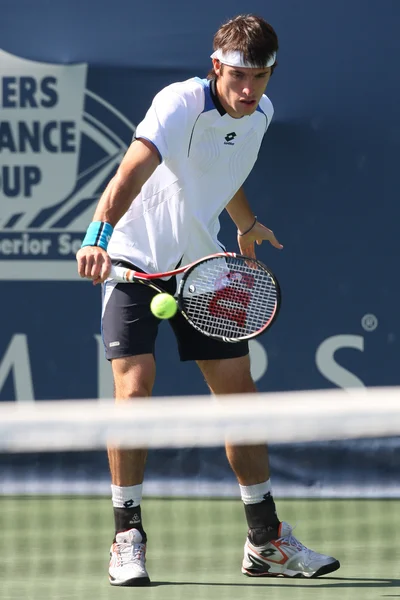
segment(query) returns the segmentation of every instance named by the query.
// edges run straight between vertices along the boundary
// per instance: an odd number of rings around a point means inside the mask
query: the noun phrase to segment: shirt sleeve
[[[165,160],[180,153],[186,146],[185,141],[187,133],[188,115],[188,108],[186,98],[167,88],[163,88],[155,97],[151,105],[144,118],[137,127],[135,137],[147,139],[155,146],[159,153],[161,160]]]

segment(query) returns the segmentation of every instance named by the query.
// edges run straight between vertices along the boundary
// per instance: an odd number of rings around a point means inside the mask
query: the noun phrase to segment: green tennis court
[[[112,588],[107,581],[108,552],[113,530],[112,511],[109,498],[89,497],[4,497],[0,498],[0,519],[1,523],[0,554],[2,573],[0,588],[2,600],[74,600],[142,598],[152,600],[169,600],[182,598],[216,600],[227,598],[234,600],[251,599],[303,600],[312,598],[317,600],[400,598],[400,500],[278,500],[280,518],[296,526],[295,535],[308,547],[338,557],[343,567],[333,575],[314,580],[264,578],[251,580],[241,574],[240,569],[246,532],[243,510],[240,500],[222,499],[146,499],[143,505],[144,523],[149,536],[148,551],[148,567],[152,581],[151,588]]]

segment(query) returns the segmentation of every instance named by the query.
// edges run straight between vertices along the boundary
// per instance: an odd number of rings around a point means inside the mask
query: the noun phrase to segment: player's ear
[[[218,78],[222,73],[223,66],[219,60],[214,58],[212,59],[214,72]]]

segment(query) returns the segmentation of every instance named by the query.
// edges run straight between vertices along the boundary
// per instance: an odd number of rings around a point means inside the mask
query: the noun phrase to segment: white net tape
[[[400,388],[358,388],[347,390],[329,390],[212,397],[202,396],[167,398],[137,399],[116,406],[112,400],[61,401],[26,403],[0,403],[0,451],[8,452],[101,449],[111,442],[123,447],[175,448],[221,446],[227,440],[233,443],[285,442],[333,440],[393,436],[400,433]]]

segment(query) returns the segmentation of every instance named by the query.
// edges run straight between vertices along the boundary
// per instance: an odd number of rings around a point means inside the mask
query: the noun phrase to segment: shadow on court
[[[327,588],[341,589],[358,588],[393,588],[400,587],[400,579],[376,578],[329,577],[325,577],[322,579],[314,580],[298,579],[291,581],[280,579],[276,578],[270,579],[266,578],[262,583],[235,583],[213,582],[190,582],[168,581],[156,581],[152,582],[150,587],[167,586],[192,586],[231,587],[258,587],[264,587],[268,588],[275,587],[293,587],[326,589]],[[400,597],[400,595],[384,596],[387,597]]]

